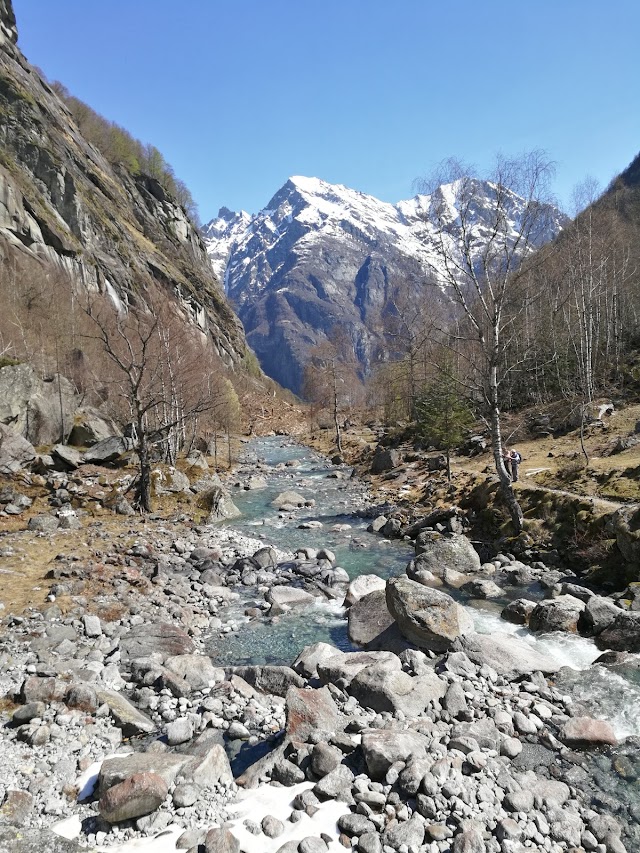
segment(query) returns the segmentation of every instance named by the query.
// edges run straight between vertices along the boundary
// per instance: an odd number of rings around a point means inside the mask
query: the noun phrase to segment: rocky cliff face
[[[444,185],[432,196],[421,196],[393,205],[343,186],[332,185],[315,178],[293,177],[277,192],[265,209],[253,217],[224,210],[204,228],[211,260],[224,278],[226,290],[245,326],[247,336],[266,373],[297,393],[301,387],[303,372],[311,347],[322,342],[336,325],[348,333],[364,374],[394,346],[384,329],[391,303],[400,289],[414,298],[427,298],[436,303],[444,301],[438,288],[430,288],[426,297],[417,296],[437,257],[434,251],[435,235],[430,229],[425,215],[434,199],[443,199],[454,220],[457,215],[456,185]],[[479,251],[484,246],[491,209],[491,184],[477,180],[473,228]],[[509,218],[515,224],[524,206],[524,200],[514,195],[509,199]],[[539,235],[540,243],[550,240],[561,227],[562,216],[551,216],[548,231]]]
[[[221,358],[228,366],[237,363],[245,354],[244,332],[212,271],[203,242],[186,215],[154,179],[144,175],[134,176],[123,167],[113,167],[79,132],[66,106],[18,50],[16,24],[10,0],[0,0],[0,261],[3,271],[0,290],[11,287],[11,277],[36,263],[44,269],[68,273],[75,287],[110,292],[114,301],[126,303],[150,283],[160,284],[169,299],[176,300],[184,317],[210,335]]]

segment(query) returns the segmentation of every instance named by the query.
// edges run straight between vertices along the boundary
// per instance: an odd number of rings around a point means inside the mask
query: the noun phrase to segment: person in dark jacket
[[[510,475],[513,482],[518,481],[518,468],[522,460],[521,456],[517,450],[511,450],[509,454],[511,471],[510,470]]]

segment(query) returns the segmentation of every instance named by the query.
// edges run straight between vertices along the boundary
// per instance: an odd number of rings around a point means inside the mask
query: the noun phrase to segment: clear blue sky
[[[109,119],[119,123],[144,142],[156,145],[191,189],[205,222],[222,206],[254,212],[263,207],[290,174],[304,174],[343,184],[392,202],[411,196],[413,180],[427,173],[440,160],[451,155],[487,167],[498,150],[510,155],[532,148],[545,148],[557,164],[556,194],[568,210],[573,186],[590,174],[604,187],[640,151],[640,0],[360,0],[121,0],[13,0],[19,29],[19,44],[29,60]]]

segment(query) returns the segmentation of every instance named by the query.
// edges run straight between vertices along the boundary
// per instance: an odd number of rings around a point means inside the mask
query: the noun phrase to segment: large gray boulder
[[[225,671],[227,676],[236,675],[258,690],[265,693],[285,697],[290,686],[301,687],[305,684],[303,680],[291,667],[278,665],[247,665],[227,667]]]
[[[438,652],[448,651],[457,639],[471,627],[464,611],[450,596],[438,590],[427,587],[406,577],[391,578],[387,583],[386,598],[388,610],[395,620],[401,632],[408,640],[421,648]]]
[[[117,726],[121,728],[124,736],[131,737],[143,734],[155,733],[156,727],[150,718],[137,709],[128,699],[119,692],[103,688],[98,688],[95,693],[100,704],[106,704]]]
[[[601,633],[614,622],[616,618],[621,612],[621,608],[616,605],[612,600],[602,596],[593,595],[587,602],[584,609],[581,613],[578,622],[578,629],[580,633],[589,636],[596,636]]]
[[[349,686],[348,691],[362,706],[370,708],[378,712],[388,712],[393,713],[400,711],[410,718],[418,716],[430,706],[439,706],[447,688],[447,683],[433,672],[413,677],[401,670],[390,671],[383,666],[372,665],[361,670],[354,678]]]
[[[441,576],[443,569],[452,569],[463,574],[477,572],[481,567],[480,559],[471,542],[466,536],[454,533],[444,534],[431,530],[422,530],[416,538],[415,547],[416,556],[420,557],[420,567],[432,572],[437,576]]]
[[[599,648],[619,651],[640,652],[640,611],[621,611],[611,623],[597,636],[596,641]]]
[[[400,730],[402,731],[373,729],[363,732],[362,739],[362,749],[369,774],[374,781],[383,779],[391,765],[399,761],[406,762],[409,758],[416,759],[427,757],[430,744],[430,740],[420,733],[410,730]]]
[[[530,614],[529,621],[529,628],[533,631],[555,631],[576,632],[580,615],[585,608],[585,602],[570,595],[563,595],[556,598],[539,602]]]
[[[545,673],[554,673],[560,668],[560,664],[548,656],[540,652],[524,640],[509,634],[493,633],[491,635],[471,633],[463,637],[461,641],[463,650],[471,661],[479,666],[488,665],[501,675],[509,679],[514,679],[526,674],[538,671]]]
[[[303,607],[307,607],[315,602],[315,597],[311,594],[299,588],[286,586],[277,586],[270,589],[266,596],[266,600],[271,606],[270,613],[276,614],[284,612],[293,608]]]
[[[134,444],[132,439],[119,436],[112,436],[98,442],[88,449],[83,455],[85,463],[100,465],[108,465],[119,461],[123,455],[133,449]]]
[[[20,364],[0,368],[0,423],[11,425],[12,429],[34,445],[49,445],[63,440],[73,424],[73,416],[80,401],[71,382],[58,373],[43,380],[30,364]]]
[[[120,429],[114,420],[92,407],[86,406],[74,412],[73,425],[67,443],[74,446],[85,447],[90,447],[104,440],[114,436],[120,436]]]
[[[304,506],[306,502],[306,498],[294,491],[290,490],[281,493],[274,498],[271,502],[272,505],[279,509],[288,506],[300,507]]]
[[[0,423],[0,474],[11,474],[29,466],[36,456],[35,450],[32,444],[12,429]]]
[[[156,622],[134,626],[120,641],[120,651],[123,662],[150,657],[156,653],[160,655],[162,662],[169,657],[194,653],[196,649],[193,641],[186,633],[176,626],[166,622]]]
[[[378,445],[375,451],[371,467],[371,474],[379,474],[391,470],[400,464],[401,458],[399,451]]]
[[[400,670],[402,667],[400,659],[395,654],[385,651],[376,651],[374,652],[363,652],[339,653],[318,663],[317,667],[319,679],[325,684],[333,684],[342,689],[347,689],[353,678],[364,668],[375,664],[390,670]]]
[[[365,647],[377,641],[396,624],[387,606],[386,593],[386,585],[382,588],[371,592],[358,599],[350,608],[348,612],[348,634],[352,642]]]
[[[214,666],[209,658],[203,655],[189,654],[168,657],[163,666],[185,683],[188,692],[207,689],[224,680],[224,670]]]
[[[386,587],[386,581],[378,575],[372,574],[364,574],[359,576],[350,582],[344,602],[344,607],[349,607],[366,595],[377,590],[384,590]]]
[[[210,508],[209,515],[207,519],[207,524],[212,524],[227,519],[239,517],[241,513],[237,506],[233,502],[228,492],[224,488],[217,486],[213,486],[206,495],[206,502]]]
[[[341,654],[340,650],[336,647],[327,643],[319,642],[304,648],[293,663],[292,668],[301,675],[308,678],[316,678],[318,675],[318,664],[323,661],[337,654]]]

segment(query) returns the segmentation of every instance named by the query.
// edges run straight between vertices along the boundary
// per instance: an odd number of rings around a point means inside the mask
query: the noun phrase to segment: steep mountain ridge
[[[337,324],[346,330],[365,374],[377,358],[384,358],[391,345],[385,329],[392,302],[401,289],[416,295],[438,261],[434,249],[435,233],[427,218],[432,204],[444,202],[447,217],[454,223],[458,216],[457,183],[440,186],[432,195],[419,195],[394,205],[349,188],[309,177],[293,176],[282,186],[263,210],[253,216],[226,210],[204,227],[204,236],[212,262],[224,277],[225,287],[243,322],[250,343],[267,374],[299,393],[310,348],[326,339]],[[473,237],[479,251],[488,235],[493,184],[477,180],[473,209]],[[535,245],[543,245],[560,230],[564,217],[556,210],[545,228],[535,237]],[[510,225],[514,230],[526,202],[512,193],[508,202]],[[437,288],[430,291],[434,304],[447,300]]]
[[[73,287],[110,293],[116,304],[137,301],[149,284],[160,287],[168,299],[175,301],[186,321],[210,336],[219,355],[228,366],[240,363],[247,349],[242,328],[213,273],[201,238],[182,207],[171,199],[155,179],[109,163],[80,133],[65,105],[18,49],[16,23],[10,0],[0,0],[0,261],[3,271],[1,289],[10,288],[15,277],[39,269],[43,278],[67,275]]]

